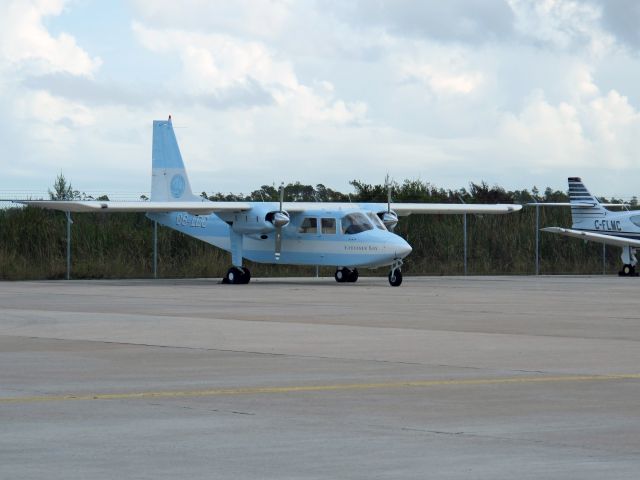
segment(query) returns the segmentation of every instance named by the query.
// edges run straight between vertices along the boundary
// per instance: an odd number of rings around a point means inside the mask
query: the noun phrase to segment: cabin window
[[[322,234],[335,234],[337,233],[336,228],[336,220],[333,218],[322,218],[321,221],[321,228]]]
[[[370,230],[374,228],[369,219],[365,214],[358,212],[349,214],[342,218],[342,233],[348,235],[355,234]]]
[[[636,216],[632,216],[629,218],[631,222],[635,225],[640,227],[640,215],[634,215]]]
[[[317,225],[317,218],[313,217],[306,217],[301,224],[298,231],[299,233],[308,234],[317,234],[318,230]]]

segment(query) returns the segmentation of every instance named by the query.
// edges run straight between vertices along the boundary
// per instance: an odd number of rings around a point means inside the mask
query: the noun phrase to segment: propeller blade
[[[284,195],[284,191],[285,187],[284,188],[284,183],[281,183],[280,189],[279,204],[279,211],[282,212],[283,210]]]
[[[275,260],[278,261],[280,260],[281,249],[282,239],[282,228],[280,227],[281,228],[276,228],[275,237]]]
[[[278,261],[280,260],[282,241],[282,227],[276,227],[275,236],[275,260]],[[283,213],[283,206],[285,189],[284,182],[282,182],[279,189],[279,213]]]
[[[387,206],[387,212],[390,213],[391,211],[391,202],[392,190],[392,186],[393,185],[389,184],[386,186],[388,187]]]

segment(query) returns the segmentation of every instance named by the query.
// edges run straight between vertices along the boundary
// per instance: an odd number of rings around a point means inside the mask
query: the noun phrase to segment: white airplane
[[[637,259],[635,254],[637,248],[640,248],[640,211],[611,211],[604,207],[612,204],[601,204],[586,188],[579,177],[568,177],[570,203],[549,203],[539,204],[554,206],[570,205],[573,225],[571,229],[558,227],[547,227],[540,230],[582,239],[622,247],[621,258],[624,265],[619,273],[622,276],[636,276]]]
[[[336,266],[335,278],[337,282],[355,282],[358,278],[358,268],[374,268],[390,265],[389,282],[393,287],[402,284],[402,261],[413,249],[403,238],[391,232],[398,222],[398,217],[413,214],[502,214],[520,210],[522,205],[506,204],[444,204],[392,203],[389,197],[388,203],[329,203],[283,202],[284,190],[281,186],[279,202],[215,202],[196,196],[192,192],[170,117],[168,121],[153,121],[151,201],[141,202],[86,201],[19,201],[27,205],[69,212],[145,212],[150,219],[231,252],[232,265],[223,279],[223,283],[246,284],[250,279],[250,270],[242,264],[244,258],[260,263]]]

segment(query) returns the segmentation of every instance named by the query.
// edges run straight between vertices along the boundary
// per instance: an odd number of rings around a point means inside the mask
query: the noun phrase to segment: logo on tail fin
[[[177,174],[172,177],[170,184],[171,195],[175,198],[180,198],[183,194],[185,190],[186,183],[184,178],[181,174]]]

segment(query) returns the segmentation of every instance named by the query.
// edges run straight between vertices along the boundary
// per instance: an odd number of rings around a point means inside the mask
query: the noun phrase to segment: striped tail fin
[[[568,177],[569,193],[569,197],[571,205],[571,209],[573,224],[573,228],[582,228],[584,222],[603,217],[607,214],[607,210],[602,206],[595,196],[590,193],[579,177]]]

